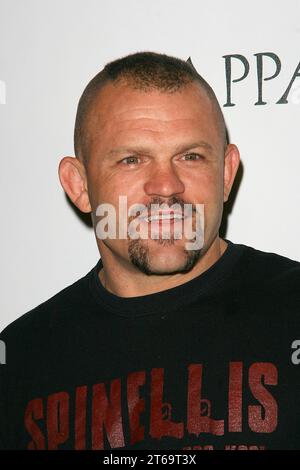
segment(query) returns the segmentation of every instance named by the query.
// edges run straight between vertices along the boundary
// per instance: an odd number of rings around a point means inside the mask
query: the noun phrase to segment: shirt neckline
[[[120,297],[108,291],[102,284],[99,278],[98,273],[103,266],[101,258],[100,258],[90,272],[89,281],[89,286],[94,299],[98,304],[111,312],[121,316],[132,317],[165,313],[191,303],[196,298],[217,287],[218,283],[227,277],[230,273],[232,268],[245,250],[246,246],[234,243],[229,240],[224,238],[228,245],[226,249],[217,261],[205,271],[194,278],[182,284],[156,293],[133,297]]]

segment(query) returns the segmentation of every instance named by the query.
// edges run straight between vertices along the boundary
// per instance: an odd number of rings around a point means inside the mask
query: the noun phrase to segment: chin
[[[155,245],[149,244],[144,245],[142,242],[136,241],[130,244],[129,257],[133,265],[135,265],[142,273],[149,275],[167,275],[179,273],[187,273],[194,267],[201,255],[201,250],[197,251],[185,251],[183,243],[177,244],[176,242],[171,245],[159,243],[155,243]]]
[[[187,271],[186,270],[186,256],[182,256],[180,260],[177,256],[173,257],[172,255],[162,256],[158,256],[153,257],[149,257],[149,262],[148,266],[152,274],[162,275],[173,274]]]

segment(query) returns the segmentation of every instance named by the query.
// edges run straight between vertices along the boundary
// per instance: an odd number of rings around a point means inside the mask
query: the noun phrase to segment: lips
[[[182,220],[185,218],[183,214],[182,213],[161,211],[161,212],[147,216],[142,216],[138,217],[143,221],[150,223],[148,222],[156,222],[173,221]]]
[[[184,217],[180,214],[168,213],[170,214],[165,214],[155,215],[148,217],[144,218],[147,222],[158,221],[178,220],[182,220],[183,218]]]

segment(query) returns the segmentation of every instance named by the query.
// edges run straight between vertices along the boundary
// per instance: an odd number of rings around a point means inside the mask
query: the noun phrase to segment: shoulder
[[[257,249],[251,246],[238,244],[241,250],[242,248],[243,254],[239,268],[239,272],[240,280],[251,290],[259,291],[263,290],[273,294],[273,296],[292,293],[300,296],[300,262],[277,253]]]
[[[300,270],[300,262],[294,259],[289,258],[278,253],[260,250],[253,247],[252,246],[240,245],[245,247],[245,253],[244,260],[249,268],[256,268],[261,270],[264,274],[268,274],[270,278],[284,275],[294,275],[299,276]]]
[[[71,312],[76,312],[80,306],[86,302],[88,287],[88,282],[92,269],[89,273],[61,290],[48,299],[32,309],[24,313],[4,328],[0,335],[1,339],[5,341],[13,338],[15,343],[19,338],[22,343],[24,336],[31,337],[37,337],[42,331],[44,337],[50,332],[57,323],[65,320]]]

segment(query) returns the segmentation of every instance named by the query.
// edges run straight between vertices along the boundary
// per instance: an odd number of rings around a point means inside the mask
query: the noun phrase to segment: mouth
[[[154,222],[158,223],[171,222],[176,222],[185,219],[184,215],[182,213],[170,212],[161,212],[157,214],[152,214],[148,216],[140,216],[139,219],[143,222],[149,223]]]

